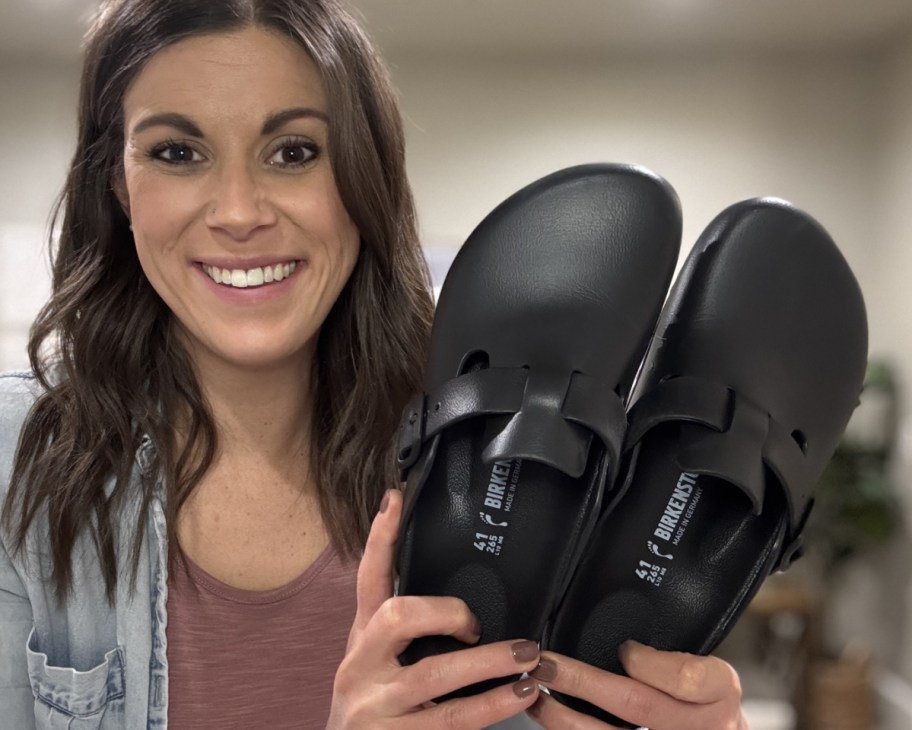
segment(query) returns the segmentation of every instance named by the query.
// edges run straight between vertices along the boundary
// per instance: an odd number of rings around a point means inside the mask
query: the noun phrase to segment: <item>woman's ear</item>
[[[130,209],[129,199],[124,178],[122,172],[115,175],[112,179],[112,189],[127,219],[132,223],[132,219]]]

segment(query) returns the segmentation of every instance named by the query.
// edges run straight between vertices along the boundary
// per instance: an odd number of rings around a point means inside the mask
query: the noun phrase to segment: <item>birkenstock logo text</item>
[[[696,485],[697,475],[683,472],[680,476],[656,528],[652,534],[663,541],[671,541],[676,534],[683,515],[688,508]]]
[[[672,540],[673,545],[678,545],[686,530],[701,498],[702,490],[699,486],[695,487],[688,505],[681,519],[678,527]]]
[[[638,578],[659,587],[672,565],[662,565],[674,561],[673,548],[679,544],[687,529],[702,495],[702,489],[697,485],[698,474],[683,472],[679,477],[657,526],[652,535],[665,543],[651,540],[646,540],[650,560],[640,560],[635,572]]]
[[[484,502],[485,507],[510,512],[521,465],[521,461],[503,460],[494,462]]]

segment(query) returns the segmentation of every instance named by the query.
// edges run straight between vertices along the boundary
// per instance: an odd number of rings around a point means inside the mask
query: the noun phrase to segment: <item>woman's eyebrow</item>
[[[306,118],[317,118],[328,124],[329,120],[328,116],[325,112],[315,109],[307,107],[294,107],[277,112],[268,116],[265,121],[262,128],[262,135],[267,135],[273,133],[289,122],[297,119]]]
[[[138,134],[145,130],[155,126],[169,126],[174,128],[186,135],[201,138],[205,137],[202,130],[189,118],[181,114],[173,112],[164,112],[147,117],[141,121],[133,128],[132,133],[134,135]]]
[[[155,126],[170,126],[189,136],[204,138],[205,136],[199,126],[189,118],[182,114],[174,112],[164,112],[149,116],[137,123],[131,133],[135,135]],[[261,132],[264,136],[273,133],[289,122],[300,118],[316,118],[328,123],[328,116],[325,112],[307,107],[293,107],[269,115],[264,122]]]

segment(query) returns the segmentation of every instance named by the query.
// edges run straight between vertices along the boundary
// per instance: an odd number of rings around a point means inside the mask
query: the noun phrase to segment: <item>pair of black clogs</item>
[[[603,164],[575,167],[552,174],[517,192],[485,218],[458,253],[444,284],[436,313],[423,388],[403,415],[399,458],[407,484],[398,559],[399,593],[460,596],[482,622],[482,643],[515,638],[539,639],[544,647],[614,672],[622,672],[616,649],[627,638],[665,649],[707,654],[720,642],[769,573],[787,567],[799,550],[815,483],[835,449],[862,388],[867,350],[866,318],[860,289],[835,244],[815,220],[782,200],[746,200],[723,211],[701,235],[666,299],[679,251],[682,223],[677,195],[665,181],[638,167]],[[428,637],[411,643],[404,661],[464,646],[450,637]],[[618,722],[579,700],[561,698],[578,709]]]

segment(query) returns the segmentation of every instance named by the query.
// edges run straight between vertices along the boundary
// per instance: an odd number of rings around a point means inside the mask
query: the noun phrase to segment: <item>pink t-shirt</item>
[[[168,727],[180,730],[215,728],[323,729],[329,713],[334,675],[343,655],[356,607],[356,562],[344,562],[330,546],[296,581],[270,591],[249,591],[232,588],[206,573],[179,551],[173,558],[168,580],[167,629],[169,676]]]

